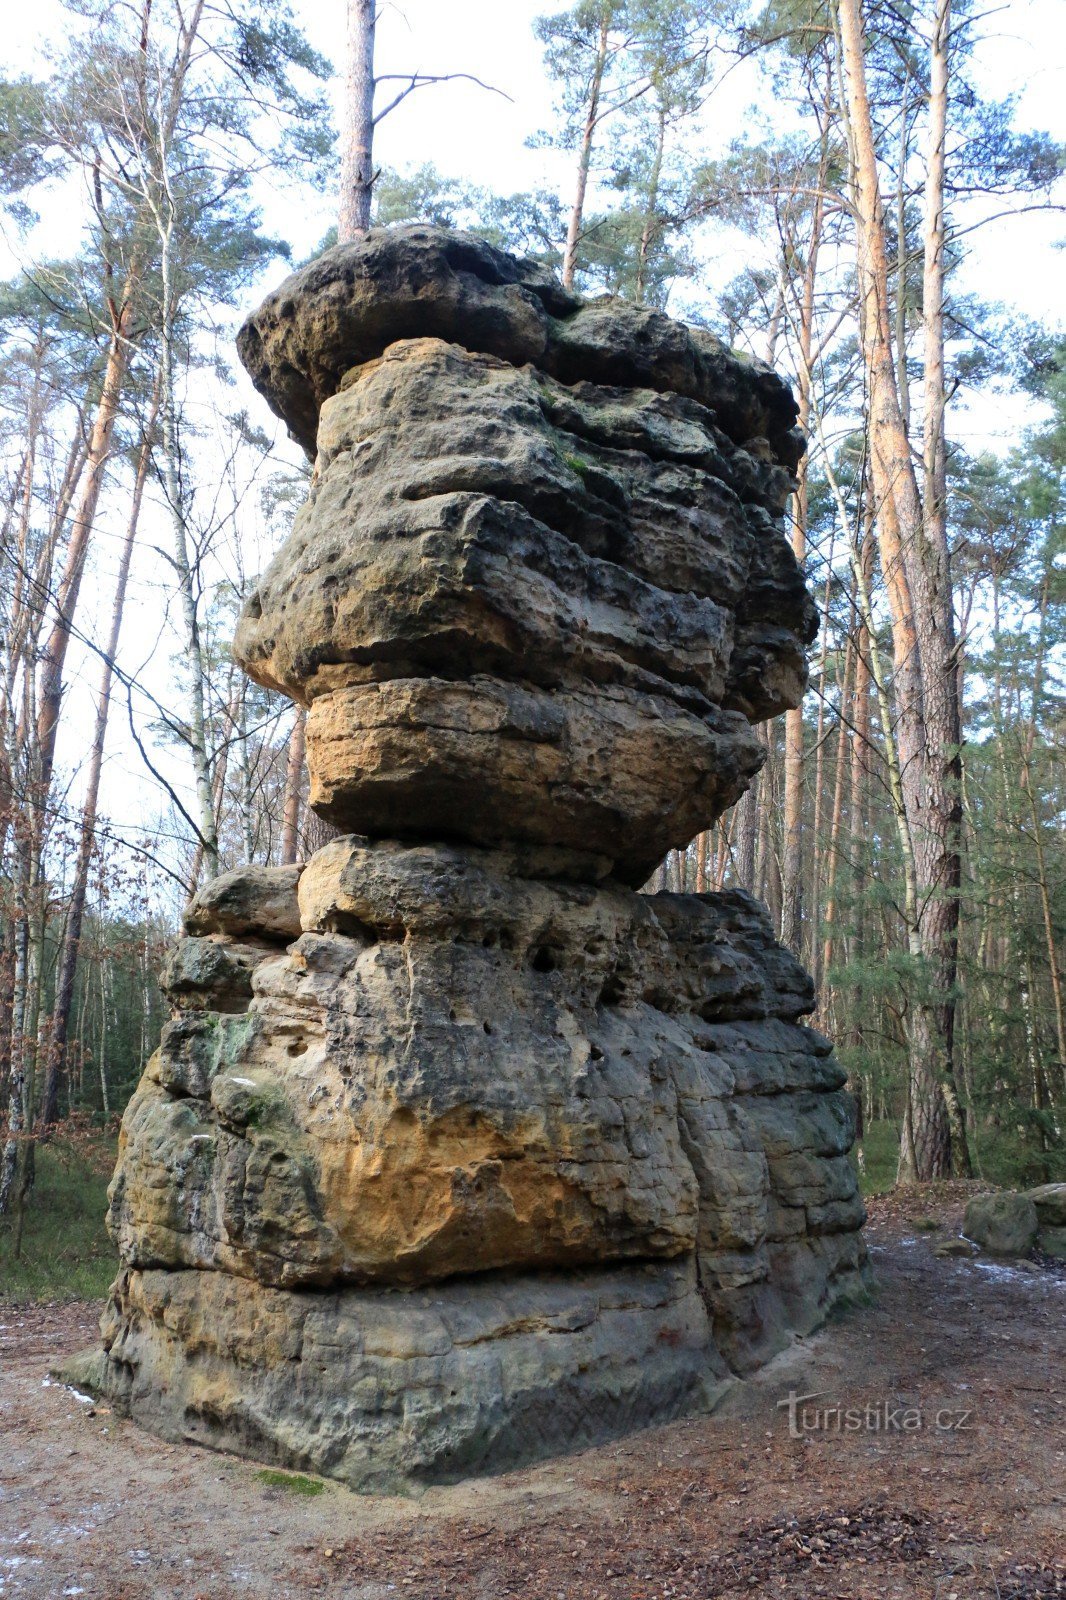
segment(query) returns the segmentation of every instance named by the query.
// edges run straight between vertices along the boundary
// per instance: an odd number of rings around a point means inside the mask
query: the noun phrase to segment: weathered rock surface
[[[380,1462],[367,1442],[403,1390],[412,1307],[461,1305],[485,1320],[476,1357],[456,1354],[433,1321],[424,1382],[439,1385],[494,1364],[544,1412],[559,1371],[604,1356],[577,1432],[670,1413],[770,1356],[794,1332],[813,1328],[840,1294],[862,1290],[861,1208],[849,1160],[854,1114],[828,1043],[799,1020],[814,1002],[809,977],[773,939],[764,910],[746,896],[650,896],[543,875],[573,865],[566,857],[340,838],[316,854],[299,878],[302,936],[284,953],[262,947],[246,1007],[180,1009],[126,1114],[109,1221],[127,1268],[112,1314],[107,1390],[164,1430],[238,1447],[270,1437],[268,1456],[367,1483],[390,1482],[403,1438],[391,1438]],[[500,1305],[557,1303],[558,1271],[573,1273],[563,1309],[582,1304],[562,1365],[526,1372],[538,1344]],[[274,1339],[299,1342],[312,1304],[314,1333],[350,1352],[295,1402],[274,1374]],[[425,1446],[439,1466],[445,1445],[466,1465],[485,1416],[481,1377]],[[262,1377],[247,1378],[240,1354],[250,1304],[269,1329]],[[500,1467],[521,1450],[523,1406],[505,1427],[506,1398],[485,1455]],[[350,1393],[359,1350],[344,1329],[375,1328],[375,1379]],[[439,1281],[442,1300],[381,1295],[367,1286],[410,1290]],[[542,1441],[562,1448],[575,1421],[566,1406]],[[627,1298],[636,1282],[670,1294],[634,1310]],[[661,1313],[666,1366],[650,1360],[651,1322]],[[309,1431],[311,1414],[324,1404],[331,1421]],[[678,1314],[686,1333],[678,1345],[669,1330]]]
[[[309,705],[308,748],[313,805],[340,828],[422,838],[428,830],[481,845],[523,840],[609,855],[623,880],[640,884],[669,847],[683,844],[738,799],[763,758],[749,725],[799,702],[815,614],[780,523],[795,460],[790,394],[775,376],[657,313],[552,298],[540,275],[472,240],[402,228],[337,251],[289,281],[244,328],[241,348],[258,384],[291,424],[315,417],[318,449],[312,496],[242,615],[235,651],[251,676]]]
[[[970,1259],[979,1253],[978,1246],[968,1238],[960,1237],[951,1237],[937,1241],[933,1244],[932,1249],[934,1256],[942,1258],[955,1258]]]
[[[1038,1230],[1038,1219],[1034,1203],[1028,1195],[1015,1193],[1001,1193],[977,1197],[968,1203],[965,1210],[963,1229],[965,1236],[993,1254],[1012,1255],[1026,1255],[1035,1244]]]
[[[1066,1226],[1042,1226],[1037,1236],[1037,1247],[1046,1254],[1060,1260],[1066,1260]]]
[[[608,299],[588,303],[563,288],[550,272],[468,235],[416,225],[372,231],[361,240],[329,250],[286,280],[245,323],[238,336],[238,351],[258,390],[313,458],[320,408],[349,370],[378,356],[396,340],[430,336],[498,356],[515,366],[531,363],[570,383],[585,379],[606,384],[669,390],[715,408],[723,428],[738,440],[763,436],[792,467],[803,453],[803,439],[795,432],[796,406],[788,386],[765,364],[740,356],[704,330],[686,327],[662,314]]]
[[[708,1285],[724,1249],[732,1284],[744,1254],[750,1282],[767,1277],[766,1244],[854,1228],[862,1216],[846,1154],[853,1139],[852,1115],[827,1043],[796,1020],[814,1002],[808,977],[772,938],[763,910],[745,896],[658,897],[515,875],[506,857],[476,850],[338,839],[310,861],[299,886],[305,932],[284,957],[264,952],[249,970],[249,1002],[189,1012],[170,1027],[127,1113],[110,1218],[124,1261],[135,1267],[209,1267],[288,1287],[343,1282],[423,1283],[469,1270],[528,1269],[698,1254]]]
[[[965,1233],[990,1253],[1005,1255],[1026,1255],[1035,1247],[1044,1253],[1059,1259],[1066,1258],[1066,1183],[1049,1183],[1024,1192],[1008,1192],[975,1198],[966,1208],[964,1225]]]
[[[510,1467],[540,1455],[587,1446],[627,1431],[712,1407],[732,1381],[709,1338],[707,1315],[688,1262],[569,1274],[471,1278],[405,1294],[365,1291],[296,1293],[250,1284],[217,1272],[124,1271],[103,1322],[107,1354],[96,1354],[72,1375],[89,1388],[105,1388],[117,1404],[165,1438],[235,1451],[281,1466],[330,1475],[360,1490],[395,1491]]]
[[[306,705],[312,805],[347,831],[298,868],[236,870],[200,891],[162,979],[174,1011],[125,1116],[108,1220],[124,1263],[103,1323],[104,1346],[77,1375],[157,1432],[332,1475],[358,1488],[395,1488],[500,1468],[702,1407],[864,1286],[863,1209],[850,1159],[854,1108],[828,1041],[803,1023],[815,1002],[810,978],[773,938],[766,911],[744,894],[636,894],[669,845],[683,845],[740,796],[762,759],[751,724],[800,701],[814,613],[780,523],[800,447],[791,395],[773,373],[661,315],[607,301],[583,304],[539,269],[462,236],[415,228],[378,233],[326,255],[283,285],[241,331],[241,353],[260,388],[317,460],[311,496],[241,619],[235,651],[253,677]]]
[[[189,903],[184,916],[185,933],[191,935],[223,934],[227,936],[286,942],[299,936],[301,929],[297,891],[302,865],[271,867],[246,865],[224,873],[206,883]]]
[[[1027,1191],[1027,1197],[1033,1204],[1041,1228],[1055,1227],[1066,1228],[1066,1183],[1049,1183]]]

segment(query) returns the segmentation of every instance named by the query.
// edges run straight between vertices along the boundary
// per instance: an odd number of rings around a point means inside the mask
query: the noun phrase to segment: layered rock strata
[[[298,868],[237,870],[200,891],[163,979],[174,1011],[125,1117],[109,1220],[124,1263],[104,1322],[104,1348],[80,1374],[157,1432],[339,1477],[356,1488],[394,1488],[494,1469],[704,1407],[863,1285],[862,1209],[851,1164],[852,1105],[828,1042],[802,1022],[815,1003],[810,979],[773,937],[764,909],[744,894],[646,895],[635,890],[668,846],[684,843],[738,797],[760,762],[751,724],[799,700],[813,612],[779,523],[798,449],[790,394],[775,376],[658,314],[574,299],[538,269],[461,236],[399,228],[329,253],[272,296],[241,333],[241,353],[268,400],[317,456],[311,498],[241,619],[236,653],[253,676],[306,704],[313,804],[347,831]]]
[[[603,855],[619,879],[638,887],[670,847],[683,845],[738,798],[763,759],[751,725],[799,702],[815,614],[780,523],[798,450],[791,393],[769,369],[743,362],[707,334],[619,303],[581,305],[534,270],[478,242],[422,229],[399,229],[329,253],[274,294],[242,330],[240,351],[262,391],[305,444],[317,419],[317,452],[311,496],[241,619],[236,653],[254,679],[309,705],[307,739],[314,808],[340,828],[375,835],[448,837],[484,846],[524,840]]]

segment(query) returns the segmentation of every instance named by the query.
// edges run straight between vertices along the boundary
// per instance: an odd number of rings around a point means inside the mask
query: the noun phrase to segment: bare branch
[[[450,74],[433,75],[417,73],[409,74],[388,74],[375,78],[375,85],[390,81],[404,81],[407,86],[396,95],[383,109],[374,116],[373,123],[375,127],[409,95],[419,88],[429,85],[460,80],[470,82],[487,91],[498,95],[513,104],[513,97],[497,87],[487,83],[473,74],[459,72]]]

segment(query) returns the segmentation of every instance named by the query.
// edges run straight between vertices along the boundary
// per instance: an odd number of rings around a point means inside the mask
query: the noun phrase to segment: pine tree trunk
[[[647,293],[651,250],[659,225],[658,208],[659,190],[665,146],[666,120],[665,112],[661,107],[658,114],[655,154],[650,177],[645,209],[645,215],[638,250],[638,257],[635,287],[635,299],[637,304],[643,304]]]
[[[282,865],[291,865],[297,861],[305,749],[306,710],[302,707],[297,707],[289,744],[283,807],[283,818],[278,859]]]
[[[576,270],[578,245],[580,240],[594,138],[599,118],[599,106],[608,48],[608,20],[606,10],[601,20],[596,57],[591,80],[579,154],[575,194],[569,217],[562,271],[562,283],[572,289]]]
[[[73,522],[57,596],[55,622],[42,654],[38,676],[37,713],[37,740],[39,751],[40,805],[46,805],[51,779],[63,690],[64,669],[87,553],[101,491],[111,453],[112,439],[128,365],[129,351],[129,322],[133,295],[137,282],[137,268],[131,268],[125,287],[122,308],[115,320],[110,341],[102,389],[95,416],[86,457],[88,472]]]
[[[849,696],[852,674],[853,642],[849,640],[845,656],[844,677],[841,689],[841,712],[838,729],[832,809],[828,850],[828,861],[823,941],[820,964],[823,984],[833,959],[837,904],[836,899],[836,887],[840,853],[847,742],[845,735],[846,724],[851,720],[851,706]]]
[[[376,0],[347,0],[347,62],[341,155],[341,187],[337,242],[348,243],[369,229],[375,175],[373,167]]]
[[[885,223],[867,87],[860,0],[837,0],[857,241],[860,294],[860,336],[869,396],[870,467],[877,506],[877,533],[892,618],[894,657],[893,691],[903,800],[916,881],[908,913],[908,948],[913,959],[908,1010],[909,1095],[901,1175],[925,1180],[952,1172],[969,1170],[965,1134],[954,1077],[953,1046],[960,871],[958,790],[960,720],[953,612],[942,487],[943,439],[943,153],[947,97],[946,28],[950,0],[939,0],[931,59],[930,130],[926,193],[925,281],[933,302],[926,305],[926,439],[924,504],[919,488],[900,399],[892,342]]]
[[[785,712],[785,732],[783,829],[781,879],[781,941],[802,958],[803,876],[804,872],[803,803],[805,774],[804,721],[802,705]],[[797,338],[799,358],[798,425],[806,434],[810,421],[813,375],[811,370],[814,322],[814,301],[823,214],[821,194],[828,157],[828,114],[822,123],[821,154],[809,244],[803,277]],[[792,499],[792,549],[799,566],[804,568],[807,556],[808,502],[808,463],[805,455],[797,471],[797,487]],[[811,951],[817,950],[817,925],[811,931]],[[826,632],[823,626],[823,662]]]

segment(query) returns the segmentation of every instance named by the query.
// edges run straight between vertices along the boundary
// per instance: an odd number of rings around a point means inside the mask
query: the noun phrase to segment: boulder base
[[[128,1272],[119,1280],[103,1327],[108,1354],[79,1377],[103,1388],[120,1407],[166,1439],[229,1450],[285,1467],[331,1476],[360,1491],[407,1492],[419,1485],[508,1469],[538,1456],[570,1450],[712,1406],[733,1381],[715,1346],[690,1262],[563,1275],[487,1276],[405,1293],[350,1290],[313,1294],[268,1289],[213,1272]]]
[[[301,936],[288,946],[247,937],[265,924],[245,915],[236,934],[190,935],[171,961],[177,1012],[126,1113],[109,1219],[123,1259],[93,1380],[118,1406],[161,1432],[264,1456],[372,1488],[498,1467],[710,1405],[732,1376],[749,1372],[863,1286],[862,1206],[849,1158],[854,1111],[828,1042],[800,1020],[814,1002],[809,977],[773,938],[764,909],[744,894],[642,896],[609,880],[594,884],[563,878],[588,864],[563,852],[494,851],[344,837],[312,857],[298,883]],[[244,984],[221,991],[215,973],[233,966]]]

